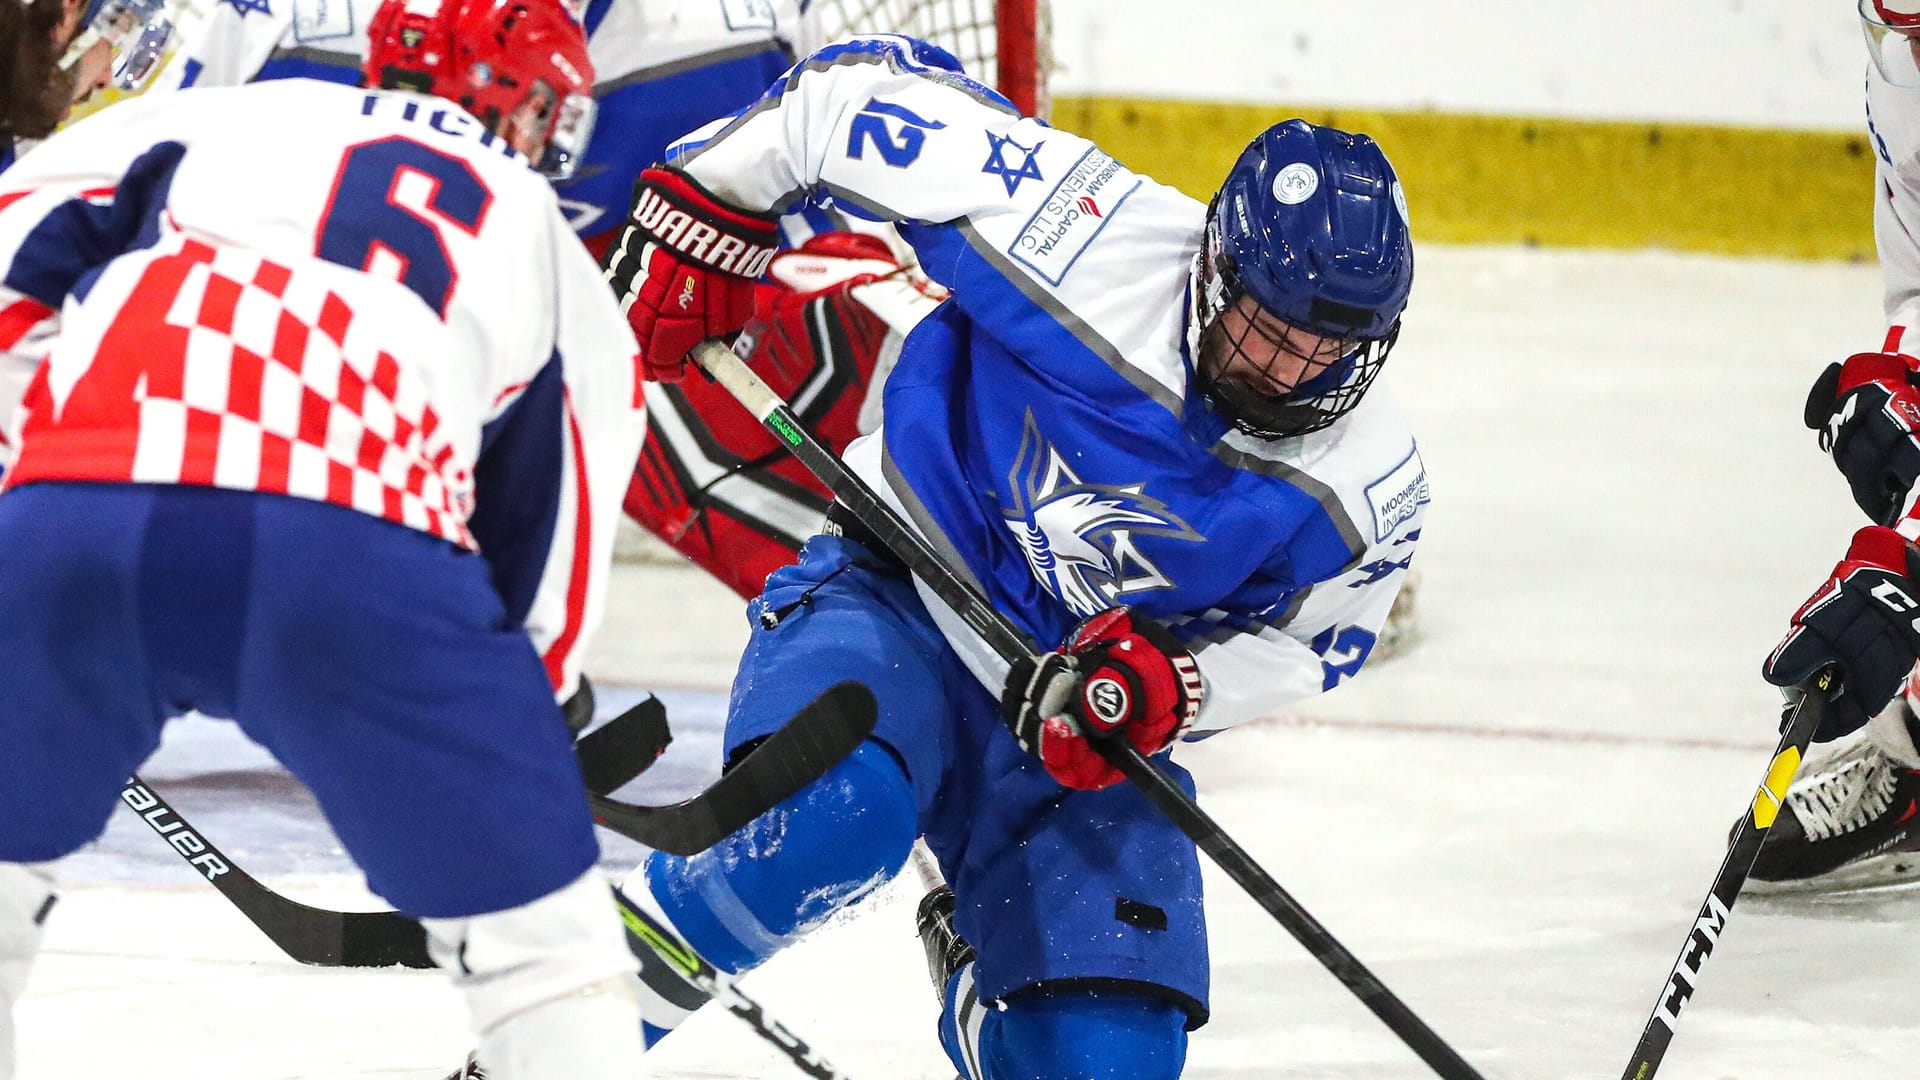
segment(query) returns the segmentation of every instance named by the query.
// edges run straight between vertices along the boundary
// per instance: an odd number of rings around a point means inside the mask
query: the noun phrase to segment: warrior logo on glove
[[[778,248],[777,220],[771,215],[751,212],[726,204],[675,168],[657,167],[644,170],[637,184],[630,222],[604,260],[605,276],[619,299],[641,349],[645,377],[652,381],[673,382],[680,380],[689,352],[704,338],[731,335],[744,327],[753,314],[755,280],[764,273]]]
[[[1109,725],[1118,724],[1126,718],[1130,703],[1125,687],[1119,681],[1109,678],[1102,678],[1090,682],[1086,691],[1086,703],[1096,719]]]
[[[1037,756],[1052,777],[1066,787],[1089,790],[1110,786],[1123,778],[1090,740],[1120,737],[1148,756],[1164,751],[1195,723],[1205,687],[1194,657],[1164,628],[1122,606],[1098,612],[1076,627],[1059,650],[1022,659],[1012,666],[1002,697],[1002,712],[1021,746]]]

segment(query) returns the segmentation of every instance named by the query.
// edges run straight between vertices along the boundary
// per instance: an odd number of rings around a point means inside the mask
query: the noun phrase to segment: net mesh
[[[1045,84],[1050,63],[1048,10],[1045,0],[814,0],[806,8],[804,53],[848,34],[885,32],[901,33],[931,41],[955,54],[973,77],[993,85],[1025,111],[1044,116],[1047,103]]]

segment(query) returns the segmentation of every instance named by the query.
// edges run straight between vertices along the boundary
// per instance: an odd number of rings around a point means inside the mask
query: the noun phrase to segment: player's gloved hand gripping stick
[[[1920,550],[1889,528],[1870,526],[1857,531],[1847,553],[1818,590],[1795,612],[1790,630],[1764,664],[1763,677],[1786,690],[1791,703],[1774,756],[1749,809],[1732,832],[1726,856],[1624,1072],[1624,1080],[1649,1080],[1656,1072],[1671,1041],[1680,1011],[1694,992],[1702,966],[1709,959],[1811,741],[1827,741],[1858,729],[1892,697],[1920,654],[1920,602],[1913,584],[1920,579]],[[1816,400],[1831,399],[1831,390],[1816,390]]]
[[[1479,1074],[1305,910],[1189,797],[1148,759],[1122,729],[1082,732],[1097,753],[1135,785],[1202,850],[1282,925],[1440,1076],[1452,1080],[1481,1080]],[[692,357],[833,491],[835,498],[1009,664],[1032,669],[1040,652],[1028,638],[943,560],[825,446],[808,434],[787,405],[723,343],[710,339],[695,347]],[[738,339],[738,349],[751,353],[751,328]]]

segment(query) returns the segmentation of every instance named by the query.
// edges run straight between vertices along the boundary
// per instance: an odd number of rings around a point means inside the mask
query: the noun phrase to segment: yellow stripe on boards
[[[1453,243],[1668,249],[1726,254],[1871,261],[1873,165],[1864,124],[1857,133],[1657,123],[1527,118],[1415,111],[1393,112],[1305,107],[1233,105],[1106,97],[1061,97],[1053,101],[1053,123],[1090,138],[1134,170],[1169,183],[1204,202],[1247,141],[1270,124],[1293,116],[1370,134],[1380,142],[1404,180],[1415,239]]]

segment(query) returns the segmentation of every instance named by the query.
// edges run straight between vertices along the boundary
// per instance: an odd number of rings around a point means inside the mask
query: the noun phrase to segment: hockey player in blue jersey
[[[875,738],[815,785],[706,855],[650,858],[626,885],[635,902],[723,971],[746,971],[897,872],[923,835],[952,887],[954,948],[930,949],[944,1005],[939,1038],[957,1068],[972,1080],[1165,1079],[1182,1073],[1187,1032],[1208,1018],[1208,961],[1196,850],[1086,743],[1084,725],[1116,729],[1190,788],[1190,777],[1165,755],[1180,738],[1219,731],[1333,687],[1361,669],[1415,547],[1428,497],[1412,434],[1377,376],[1397,336],[1414,271],[1402,193],[1394,172],[1371,139],[1293,120],[1271,127],[1245,148],[1209,208],[1130,170],[1086,140],[1025,117],[922,41],[880,36],[829,47],[802,61],[751,107],[698,133],[684,157],[643,175],[629,227],[606,261],[653,374],[672,379],[695,340],[739,328],[745,280],[731,253],[751,249],[776,213],[809,198],[894,221],[951,298],[913,330],[886,388],[882,429],[849,447],[845,460],[1029,635],[1058,649],[1009,668],[842,510],[750,607],[753,629],[730,699],[725,752],[736,757],[831,683],[852,677],[872,687],[881,707]],[[660,972],[643,972],[643,1009],[655,1036],[685,1015]]]

